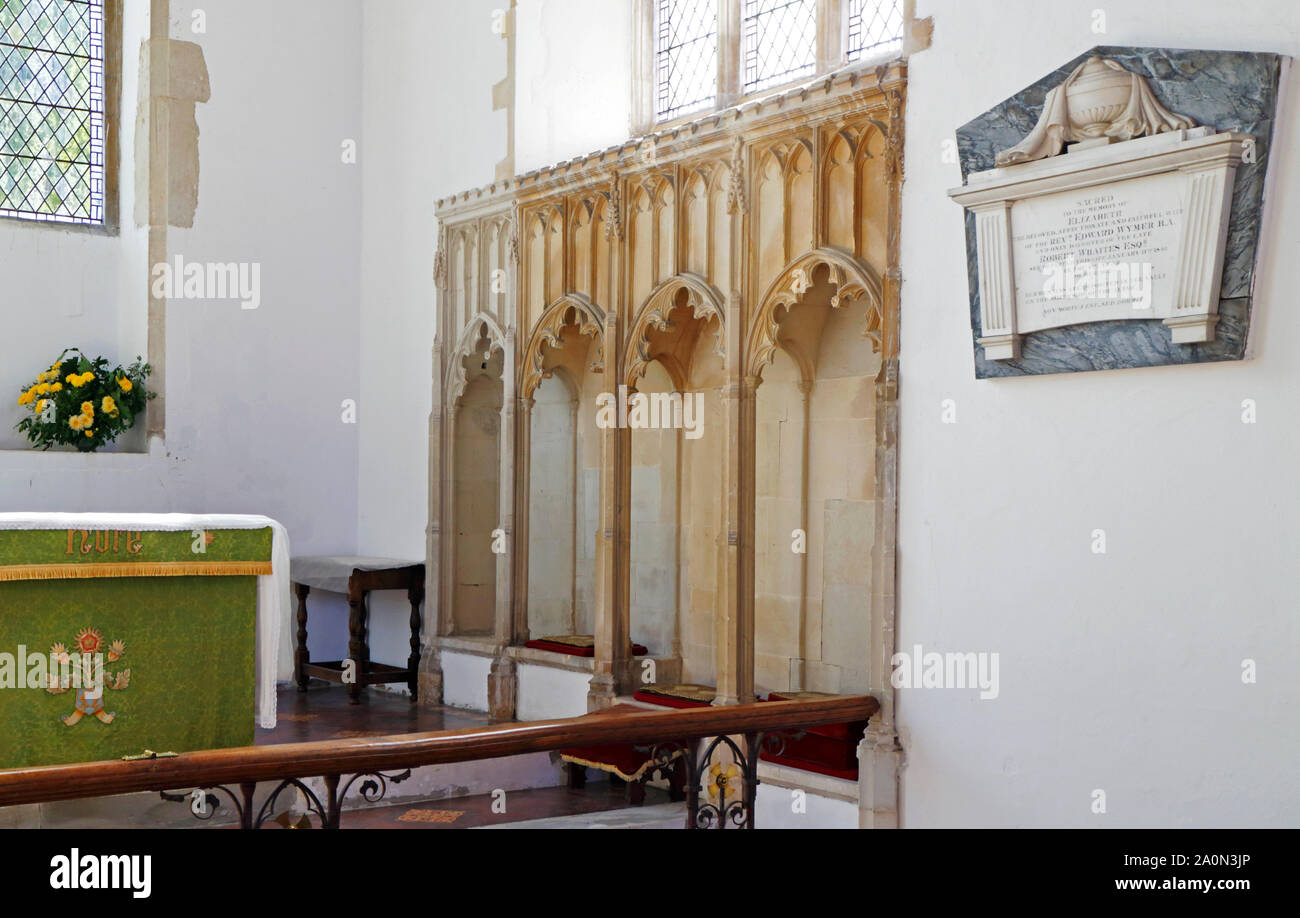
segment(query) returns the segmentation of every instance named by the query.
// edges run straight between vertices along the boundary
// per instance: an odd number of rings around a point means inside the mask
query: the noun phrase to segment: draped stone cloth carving
[[[1169,131],[1189,129],[1196,126],[1192,119],[1171,112],[1158,101],[1143,77],[1126,69],[1116,61],[1092,57],[1075,69],[1062,83],[1047,94],[1039,120],[1031,132],[1018,144],[996,154],[995,165],[1004,166],[1058,155],[1066,143],[1101,137],[1109,137],[1122,140]],[[1127,101],[1117,113],[1106,112],[1106,104],[1127,81]],[[1090,120],[1079,124],[1081,110],[1103,115],[1104,120]],[[1118,71],[1123,77],[1106,71]]]

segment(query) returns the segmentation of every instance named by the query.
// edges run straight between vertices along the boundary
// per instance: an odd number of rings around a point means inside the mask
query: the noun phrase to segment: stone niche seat
[[[523,646],[532,649],[573,656],[590,658],[594,657],[595,645],[594,635],[584,635],[571,634],[546,636],[525,642]],[[635,657],[648,654],[648,650],[644,645],[632,643],[632,653]]]
[[[775,753],[763,749],[759,760],[852,781],[858,781],[857,747],[866,730],[867,721],[819,725],[809,728],[800,736],[787,737],[783,748]],[[633,692],[633,698],[640,702],[674,708],[697,708],[711,705],[716,695],[714,687],[695,684],[648,685]],[[837,697],[832,693],[793,691],[769,692],[765,698],[759,697],[760,702],[811,700]]]

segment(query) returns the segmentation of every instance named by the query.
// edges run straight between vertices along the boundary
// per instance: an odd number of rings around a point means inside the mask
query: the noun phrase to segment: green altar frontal
[[[252,744],[254,736],[257,576],[271,574],[272,530],[140,531],[36,530],[0,531],[0,769],[114,759],[152,751],[175,753]]]

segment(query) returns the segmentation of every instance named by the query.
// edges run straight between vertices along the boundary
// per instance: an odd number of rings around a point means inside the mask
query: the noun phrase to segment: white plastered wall
[[[934,16],[934,46],[910,59],[902,237],[901,420],[899,470],[899,648],[1000,653],[1000,695],[986,702],[963,690],[902,690],[897,707],[905,754],[902,819],[905,826],[1293,826],[1300,822],[1300,793],[1291,773],[1300,751],[1293,713],[1300,696],[1295,578],[1300,493],[1293,484],[1300,451],[1292,415],[1300,395],[1300,326],[1291,320],[1300,232],[1295,72],[1276,136],[1269,216],[1263,228],[1266,261],[1255,279],[1254,358],[1245,362],[976,381],[973,374],[962,212],[944,193],[960,181],[958,166],[942,155],[956,128],[1090,47],[1101,44],[1268,51],[1294,55],[1300,50],[1300,7],[1289,0],[1223,4],[1194,0],[1174,4],[1144,0],[1105,5],[1105,32],[1095,33],[1092,0],[918,1],[918,16]],[[1242,661],[1258,663],[1258,684],[1242,684]],[[1242,424],[1242,401],[1257,403],[1258,423]],[[1096,528],[1106,532],[1107,554],[1090,551]],[[955,402],[956,424],[942,424],[944,399]],[[1105,790],[1107,812],[1093,813],[1093,791]]]

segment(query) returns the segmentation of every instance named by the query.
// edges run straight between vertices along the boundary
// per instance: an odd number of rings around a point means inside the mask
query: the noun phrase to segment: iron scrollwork
[[[725,735],[712,738],[705,746],[704,740],[696,740],[686,758],[689,778],[688,807],[686,829],[701,829],[734,827],[748,829],[755,828],[755,804],[759,782],[757,771],[760,754],[765,751],[770,755],[781,755],[788,739],[803,736],[804,730],[793,731],[753,732],[744,734],[742,744]],[[729,753],[729,762],[723,754],[724,750]]]
[[[358,789],[360,796],[368,803],[377,803],[385,798],[390,784],[400,784],[412,775],[411,769],[399,773],[365,772],[352,775],[339,792],[339,775],[324,775],[325,792],[324,800],[300,778],[283,779],[268,796],[254,816],[255,782],[241,782],[239,795],[227,787],[219,785],[199,787],[188,793],[160,792],[160,797],[167,802],[190,802],[191,811],[195,818],[205,821],[212,819],[222,805],[222,796],[228,799],[243,829],[260,829],[270,820],[289,828],[289,820],[283,818],[288,812],[276,814],[276,805],[286,791],[295,790],[300,793],[306,809],[303,820],[291,827],[300,828],[310,827],[310,817],[314,817],[322,829],[339,829],[342,810],[342,803],[358,780],[364,779]]]

